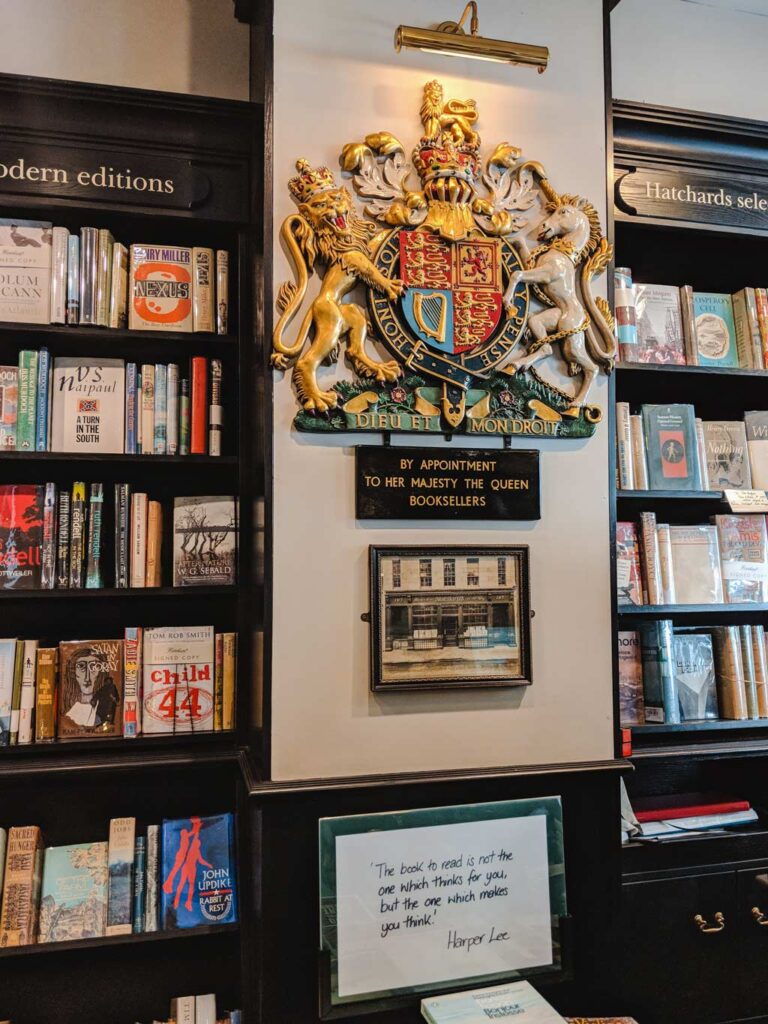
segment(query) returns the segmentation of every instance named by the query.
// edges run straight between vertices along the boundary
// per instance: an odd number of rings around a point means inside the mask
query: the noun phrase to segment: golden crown
[[[288,181],[288,186],[292,195],[297,203],[301,203],[318,193],[329,191],[337,187],[332,171],[324,166],[313,168],[306,159],[299,159],[296,163],[298,175]]]

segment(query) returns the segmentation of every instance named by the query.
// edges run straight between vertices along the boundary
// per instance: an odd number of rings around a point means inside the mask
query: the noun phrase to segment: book
[[[108,326],[114,329],[123,329],[127,327],[128,273],[128,250],[122,243],[114,242],[112,252],[112,259],[110,277],[109,307]]]
[[[526,980],[501,985],[438,996],[425,997],[421,1002],[422,1016],[431,1024],[488,1024],[489,1020],[506,1020],[521,1024],[556,1024],[565,1020]]]
[[[673,625],[671,620],[658,620],[644,623],[639,626],[645,711],[645,719],[646,723],[678,724],[681,720],[679,699],[675,671],[673,640]]]
[[[223,373],[221,359],[212,358],[210,364],[210,401],[208,411],[209,434],[208,441],[208,454],[212,456],[220,456],[223,423],[222,388]]]
[[[192,249],[193,272],[193,331],[198,332],[214,332],[215,328],[214,317],[214,293],[215,289],[214,272],[214,253],[212,249],[203,247],[196,247]]]
[[[695,417],[695,425],[697,448],[697,455],[702,489],[707,491],[711,489],[708,472],[704,434],[703,422],[701,418]]]
[[[163,364],[156,364],[154,368],[154,427],[152,447],[153,453],[157,455],[166,455],[167,443],[167,366]]]
[[[38,648],[36,652],[35,743],[45,743],[54,741],[56,736],[56,710],[58,655],[58,648]]]
[[[37,382],[35,392],[36,409],[35,414],[35,450],[41,452],[48,450],[49,444],[50,411],[51,399],[51,367],[50,354],[47,348],[43,348],[38,351]]]
[[[18,400],[18,366],[0,366],[0,451],[16,450],[16,431]]]
[[[108,845],[105,841],[46,848],[44,858],[39,919],[39,942],[44,943],[104,937],[106,928],[108,897]]]
[[[743,720],[748,718],[745,678],[738,626],[715,626],[711,630],[716,661],[716,676],[720,717],[727,720]]]
[[[175,1024],[196,1024],[195,1015],[195,996],[184,996],[174,998],[171,1003],[171,1017]]]
[[[130,518],[131,528],[130,551],[130,587],[144,587],[146,583],[146,565],[148,514],[148,498],[145,493],[135,492],[131,496],[131,513]]]
[[[132,817],[111,818],[109,833],[108,856],[108,887],[106,935],[132,934],[134,852],[136,827],[136,819]]]
[[[159,925],[159,870],[160,866],[159,843],[159,825],[153,824],[147,827],[146,840],[146,880],[145,903],[145,932],[157,932]]]
[[[762,351],[762,359],[760,363],[760,368],[768,369],[768,291],[764,288],[757,288],[755,291],[755,299]]]
[[[205,994],[195,996],[195,1024],[217,1024],[215,994]]]
[[[616,522],[616,559],[617,599],[619,604],[643,605],[645,603],[643,591],[639,544],[636,524],[629,522]]]
[[[83,572],[86,542],[86,499],[85,484],[80,481],[73,483],[70,507],[70,548],[69,561],[70,571],[69,586],[76,589],[83,587]]]
[[[123,683],[123,661],[122,640],[63,641],[59,645],[60,678],[58,726],[58,738],[63,739],[80,739],[92,736],[120,736],[122,731]]]
[[[679,288],[674,286],[650,284],[635,284],[634,288],[637,329],[637,342],[636,361],[642,363],[659,363],[685,366],[685,354]]]
[[[20,323],[50,324],[52,254],[52,226],[24,226],[17,223],[0,225],[0,321]]]
[[[751,488],[752,484],[745,426],[742,421],[704,421],[703,426],[707,473],[709,487],[714,490]]]
[[[151,455],[154,451],[155,419],[155,366],[151,364],[143,364],[141,368],[141,454]]]
[[[91,483],[88,513],[88,537],[86,553],[86,569],[85,586],[89,589],[97,589],[103,587],[101,551],[102,547],[102,519],[104,499],[103,483]]]
[[[0,948],[35,944],[37,937],[38,911],[40,904],[40,894],[43,850],[41,831],[37,826],[10,827],[8,831],[2,898],[0,902]]]
[[[188,455],[190,451],[191,419],[190,387],[188,379],[181,379],[179,387],[179,442],[178,455]]]
[[[632,490],[635,486],[632,440],[631,431],[629,402],[616,402],[616,434],[618,481],[620,489]]]
[[[192,250],[186,247],[160,246],[133,244],[130,248],[129,306],[128,327],[134,330],[149,330],[191,332],[193,328],[192,305]]]
[[[747,411],[744,415],[744,419],[752,482],[753,487],[759,489],[768,489],[768,411]]]
[[[760,718],[768,718],[768,658],[765,645],[765,628],[761,625],[751,625],[751,634],[757,695],[758,713]]]
[[[656,519],[655,513],[646,511],[640,514],[641,559],[648,604],[653,605],[659,605],[663,603],[663,592],[660,553]]]
[[[214,731],[222,730],[223,716],[224,661],[223,645],[224,638],[222,633],[216,633],[214,647],[214,702],[213,725]]]
[[[744,673],[745,691],[747,706],[747,713],[750,720],[759,718],[757,695],[757,687],[752,643],[751,628],[748,624],[743,624],[738,627]]]
[[[167,454],[174,455],[179,454],[179,365],[170,362],[167,368]]]
[[[651,490],[701,490],[701,482],[698,465],[694,410],[692,405],[678,404],[674,405],[643,405],[642,410],[648,465],[649,486]]]
[[[17,640],[16,644],[11,709],[10,744],[15,746],[18,742],[18,735],[21,711],[21,695],[24,661],[24,640]]]
[[[98,326],[109,327],[112,261],[114,244],[114,238],[108,229],[102,228],[98,231],[97,254],[96,305],[96,318]]]
[[[132,928],[134,934],[144,933],[146,890],[146,836],[137,836],[135,840],[134,855],[133,900],[132,916],[133,920]]]
[[[78,325],[80,320],[80,237],[76,234],[70,234],[68,238],[67,283],[67,297],[66,322],[70,325]]]
[[[51,259],[50,312],[50,322],[56,324],[66,324],[67,281],[69,233],[65,227],[52,227]]]
[[[57,527],[56,519],[58,502],[56,485],[50,482],[45,485],[43,508],[43,524],[41,558],[41,589],[55,589],[56,575]]]
[[[71,518],[71,496],[69,490],[63,489],[58,494],[57,523],[56,588],[65,589],[70,586],[70,540]]]
[[[144,630],[143,669],[143,695],[142,726],[145,733],[162,733],[208,731],[213,729],[214,678],[214,633],[212,625],[191,627],[153,627]]]
[[[83,325],[94,325],[98,324],[97,313],[97,294],[99,229],[92,227],[80,227],[80,265],[79,276],[80,300],[79,323]]]
[[[223,633],[223,685],[222,714],[221,729],[226,730],[234,730],[236,722],[236,683],[237,661],[237,634],[233,632]]]
[[[23,643],[20,707],[18,734],[18,745],[27,745],[33,743],[34,729],[35,688],[38,640],[26,639]]]
[[[688,831],[702,831],[714,829],[721,829],[741,825],[750,824],[758,820],[758,815],[754,810],[750,809],[745,811],[680,818],[676,818],[672,822],[660,821],[646,823],[642,827],[642,833],[645,838],[673,835]]]
[[[137,385],[138,375],[138,369],[136,363],[130,362],[126,364],[125,393],[125,454],[138,454],[138,440],[137,431],[139,398]]]
[[[229,297],[229,253],[225,250],[218,249],[216,253],[216,329],[218,335],[226,335],[228,331]]]
[[[79,452],[107,454],[122,454],[124,449],[125,383],[125,365],[122,359],[95,359],[88,357],[58,357],[54,360],[51,450],[59,452]]]
[[[37,384],[38,380],[38,352],[30,350],[21,350],[19,354],[16,432],[16,451],[36,451]]]
[[[660,577],[662,596],[662,603],[668,605],[677,603],[672,560],[671,539],[668,524],[657,524],[657,540],[659,552]]]
[[[639,634],[636,630],[618,631],[619,706],[621,727],[645,724],[641,649]]]
[[[731,813],[750,810],[749,801],[732,798],[725,796],[696,793],[683,793],[661,796],[632,798],[632,806],[639,823],[689,817],[698,817]]]
[[[765,517],[761,515],[718,515],[714,517],[717,526],[724,594],[727,603],[758,602],[768,602],[768,538]]]
[[[143,682],[142,656],[143,652],[143,629],[139,627],[126,627],[123,649],[124,661],[124,691],[123,736],[127,738],[134,738],[141,733],[141,698]]]
[[[731,296],[723,293],[693,292],[693,302],[695,325],[695,331],[699,365],[708,366],[735,367],[739,366],[735,329]]]
[[[207,360],[202,357],[192,357],[192,377],[190,411],[191,419],[191,427],[190,450],[191,454],[206,454],[208,408],[207,397]]]
[[[616,267],[614,271],[614,312],[616,323],[616,334],[622,362],[637,362],[637,327],[635,297],[631,269]]]
[[[674,671],[682,721],[697,721],[718,718],[717,692],[712,638],[709,634],[681,633],[673,636]]]
[[[238,520],[236,498],[227,496],[174,497],[174,558],[173,585],[179,587],[206,585],[229,585],[235,583],[238,540]]]
[[[682,320],[685,356],[686,364],[690,366],[698,365],[698,354],[695,330],[695,321],[693,299],[693,289],[689,284],[680,287],[681,314]]]
[[[717,532],[716,526],[700,525],[687,526],[671,525],[670,536],[676,596],[678,604],[722,604],[724,600]]]
[[[149,501],[147,516],[147,535],[146,556],[145,587],[160,587],[162,582],[161,577],[162,516],[162,505],[156,501]]]
[[[642,416],[638,415],[630,415],[630,432],[634,486],[635,490],[649,490],[649,483],[645,439]]]
[[[10,746],[10,741],[14,681],[15,677],[17,640],[13,638],[0,639],[0,746]]]
[[[130,578],[130,539],[131,488],[129,484],[118,483],[114,485],[114,538],[115,588],[124,589],[129,586]]]
[[[753,369],[760,368],[761,364],[755,362],[755,352],[753,344],[753,327],[757,333],[759,342],[759,328],[756,317],[756,309],[748,304],[746,293],[748,289],[742,289],[731,296],[735,334],[737,356],[739,366],[746,369]],[[754,324],[750,315],[754,311]]]
[[[42,541],[45,488],[31,484],[0,484],[0,589],[7,590],[40,589],[42,569]]]
[[[234,923],[237,919],[237,895],[235,869],[234,822],[232,813],[163,821],[161,831],[161,860],[160,921],[162,930],[192,928],[203,925]]]

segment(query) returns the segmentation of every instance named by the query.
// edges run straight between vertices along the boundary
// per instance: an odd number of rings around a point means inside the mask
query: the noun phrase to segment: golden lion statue
[[[320,390],[316,375],[320,364],[335,363],[342,338],[347,338],[347,353],[357,373],[381,381],[393,381],[403,372],[395,361],[382,362],[369,356],[364,349],[368,325],[364,309],[354,303],[341,304],[344,297],[361,281],[395,300],[405,288],[400,280],[385,278],[373,263],[373,256],[386,232],[379,232],[375,225],[356,216],[348,190],[337,185],[330,170],[324,167],[313,169],[305,159],[296,163],[299,174],[288,183],[299,212],[287,217],[281,228],[281,236],[293,264],[296,281],[281,284],[276,303],[280,316],[274,331],[272,365],[284,371],[296,359],[293,376],[298,395],[306,412],[323,413],[336,406],[338,398],[336,392]],[[317,260],[328,265],[319,292],[303,318],[296,341],[286,345],[282,337],[303,302],[311,273]],[[312,339],[306,353],[301,352],[309,335]]]

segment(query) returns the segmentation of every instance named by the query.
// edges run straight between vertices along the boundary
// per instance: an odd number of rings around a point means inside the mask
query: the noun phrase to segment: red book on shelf
[[[746,800],[739,800],[720,795],[710,795],[698,793],[689,793],[662,797],[639,798],[632,801],[633,809],[639,822],[663,821],[689,817],[722,814],[750,810],[750,803]]]
[[[190,454],[205,454],[207,438],[207,360],[203,357],[193,357],[192,362],[191,405],[191,433]]]

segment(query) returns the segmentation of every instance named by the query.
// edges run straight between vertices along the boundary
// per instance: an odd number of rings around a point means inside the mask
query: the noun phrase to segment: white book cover
[[[25,226],[15,224],[0,225],[0,320],[10,322],[48,324],[50,320],[51,267],[52,261],[52,228]]]
[[[215,994],[206,994],[196,996],[195,1016],[195,1024],[216,1024],[216,1001]]]
[[[618,463],[620,488],[626,490],[634,490],[634,478],[629,404],[625,402],[616,402],[616,411],[617,459]]]
[[[672,554],[672,565],[677,603],[685,605],[692,604],[723,604],[724,598],[717,530],[713,525],[694,525],[690,526],[672,525],[669,530]]]
[[[25,640],[23,653],[18,740],[19,745],[31,744],[33,740],[34,712],[35,705],[36,655],[38,644],[38,640]]]
[[[51,450],[57,452],[120,454],[124,452],[125,365],[121,359],[97,359],[86,357],[56,357],[53,368]]]
[[[752,481],[752,486],[757,489],[768,489],[768,411],[746,411],[744,415]]]
[[[143,681],[143,732],[148,733],[177,733],[213,730],[214,632],[213,626],[159,627],[146,629],[144,635]]]
[[[50,319],[51,323],[62,324],[66,322],[67,279],[69,231],[63,227],[53,227],[52,232],[52,257],[51,280]]]
[[[488,1024],[489,1020],[507,1020],[522,1024],[556,1024],[565,1020],[526,980],[513,983],[423,999],[421,1004],[422,1014],[432,1024]]]
[[[630,415],[630,429],[632,449],[632,460],[634,480],[634,490],[649,490],[649,485],[646,446],[642,419],[641,415]]]
[[[0,639],[0,746],[8,746],[10,737],[13,688],[16,656],[16,638],[12,639]]]
[[[175,1024],[196,1024],[195,1006],[196,998],[193,994],[192,996],[184,996],[173,999],[171,1005],[171,1016]]]
[[[129,583],[131,588],[144,587],[146,583],[147,527],[148,511],[148,497],[146,493],[134,492],[131,496],[130,539],[130,554]]]

